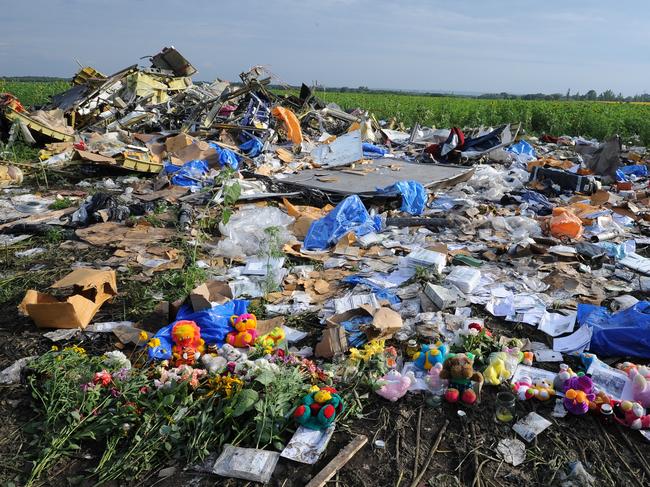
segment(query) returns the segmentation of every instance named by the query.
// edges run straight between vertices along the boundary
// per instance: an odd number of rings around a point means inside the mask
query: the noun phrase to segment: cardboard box
[[[49,294],[39,292],[35,290],[28,290],[24,298],[18,307],[21,312],[33,319],[37,326],[44,328],[85,328],[90,322],[103,303],[115,296],[117,292],[116,276],[114,271],[97,270],[85,268],[78,268],[54,284],[50,287],[55,289],[72,288],[71,293],[62,301]]]
[[[327,358],[331,358],[348,350],[348,344],[345,330],[339,325],[328,325],[323,331],[321,340],[316,345],[314,351],[316,357]]]
[[[371,324],[364,326],[363,324],[360,328],[368,337],[369,340],[376,339],[389,339],[398,331],[402,328],[403,322],[400,314],[387,307],[374,308],[369,305],[361,305],[360,307],[332,316],[326,320],[327,324],[332,327],[338,326],[342,323],[351,319],[357,316],[370,316],[373,318]]]

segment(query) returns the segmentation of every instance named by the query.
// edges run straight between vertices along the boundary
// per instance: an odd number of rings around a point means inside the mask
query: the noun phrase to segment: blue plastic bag
[[[194,321],[201,330],[201,338],[208,344],[216,344],[220,346],[224,344],[226,335],[235,329],[230,326],[230,317],[234,315],[239,315],[247,312],[248,301],[236,299],[214,307],[195,312],[190,305],[186,304],[181,307],[178,312],[176,317],[176,321],[162,328],[153,336],[161,341],[159,346],[148,349],[149,359],[167,360],[172,357],[172,346],[171,331],[176,322],[182,320]]]
[[[324,217],[312,223],[304,240],[303,247],[309,250],[323,250],[336,243],[346,234],[351,231],[360,236],[373,232],[381,231],[382,225],[380,216],[371,217],[358,195],[350,195],[342,201]]]
[[[528,143],[528,142],[524,140],[520,140],[520,141],[512,145],[505,149],[506,151],[517,155],[522,154],[529,156],[532,158],[537,158],[536,153],[532,145]]]
[[[370,288],[375,295],[379,300],[385,300],[392,304],[396,304],[400,303],[400,299],[395,295],[393,291],[382,287],[376,284],[370,280],[359,275],[351,275],[342,279],[343,282],[350,284],[361,284],[366,286]]]
[[[234,170],[238,170],[241,157],[231,150],[226,148],[222,148],[214,142],[209,142],[209,146],[215,149],[219,157],[219,162],[221,167],[228,166]]]
[[[614,313],[610,313],[607,308],[588,304],[579,304],[577,310],[577,322],[581,325],[587,325],[593,330],[590,347],[590,351],[600,356],[627,356],[650,359],[650,302],[640,301],[630,308]]]
[[[364,157],[372,158],[376,158],[384,156],[388,153],[388,149],[369,143],[365,142],[362,144],[362,148]]]
[[[400,181],[392,185],[382,189],[378,187],[378,192],[386,194],[398,194],[402,195],[402,204],[400,210],[413,215],[421,215],[424,209],[427,199],[427,192],[423,185],[416,181]]]
[[[252,158],[258,156],[262,151],[264,145],[261,140],[255,137],[251,137],[250,139],[240,145],[239,148],[248,156]]]
[[[164,169],[167,174],[174,174],[171,179],[172,184],[187,187],[200,187],[203,185],[201,178],[208,173],[209,169],[206,162],[202,160],[192,160],[179,167],[172,164],[165,164]]]
[[[627,166],[620,166],[618,170],[623,174],[627,176],[632,175],[639,177],[643,177],[648,175],[647,165],[629,165]]]
[[[372,323],[372,316],[357,316],[341,323],[341,326],[346,330],[348,345],[352,347],[359,347],[367,343],[368,339],[366,334],[360,330],[360,325],[368,325]]]

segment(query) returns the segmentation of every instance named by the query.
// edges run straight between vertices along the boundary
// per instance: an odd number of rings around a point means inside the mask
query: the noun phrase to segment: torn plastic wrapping
[[[382,189],[377,188],[379,193],[401,195],[402,197],[402,202],[400,210],[413,215],[421,215],[425,207],[427,200],[427,192],[423,185],[416,181],[400,181],[392,185]]]
[[[174,185],[188,187],[202,187],[203,183],[202,179],[209,171],[209,169],[206,162],[201,160],[192,160],[179,167],[172,164],[166,164],[164,167],[164,171],[168,174],[173,174],[171,181]]]
[[[349,232],[354,232],[358,237],[373,232],[378,232],[382,230],[382,222],[379,216],[371,217],[358,195],[351,195],[342,201],[324,217],[312,223],[304,240],[304,248],[311,250],[323,250],[336,243],[342,237]]]

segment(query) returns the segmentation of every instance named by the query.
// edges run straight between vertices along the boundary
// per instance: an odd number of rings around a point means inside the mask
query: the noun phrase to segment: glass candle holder
[[[510,423],[515,417],[515,405],[516,397],[512,394],[508,392],[499,392],[496,397],[495,416],[497,421],[503,423]]]

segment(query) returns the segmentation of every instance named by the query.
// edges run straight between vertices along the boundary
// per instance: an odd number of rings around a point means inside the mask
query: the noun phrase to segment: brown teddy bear
[[[474,358],[472,354],[459,353],[451,355],[445,360],[442,370],[440,374],[440,378],[449,380],[449,387],[445,394],[445,399],[451,403],[456,403],[459,399],[464,403],[470,405],[477,401],[477,395],[472,388],[472,381],[478,383],[478,391],[479,395],[484,380],[481,373],[473,369]]]

